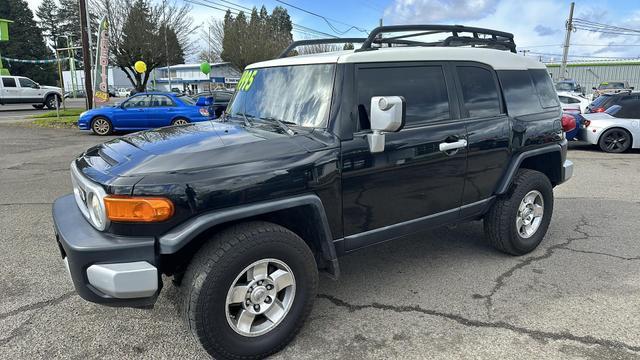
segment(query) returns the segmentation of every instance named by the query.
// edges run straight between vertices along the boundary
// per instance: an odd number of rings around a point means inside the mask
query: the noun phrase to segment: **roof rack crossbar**
[[[327,38],[323,39],[310,39],[294,41],[277,57],[279,58],[283,58],[287,57],[290,52],[296,48],[300,46],[310,45],[329,44],[352,43],[362,43],[368,39],[365,38]]]
[[[453,38],[461,40],[457,46],[472,45],[486,45],[484,46],[500,49],[506,49],[512,52],[516,53],[516,46],[513,38],[513,34],[496,30],[458,25],[394,25],[390,26],[381,26],[373,29],[366,40],[357,51],[366,51],[376,49],[371,45],[374,43],[385,43],[385,39],[380,37],[382,33],[389,33],[415,31],[420,31],[417,33],[392,37],[391,39],[397,39],[437,33],[451,33]],[[459,33],[472,33],[474,37],[463,36],[459,36]],[[452,40],[442,42],[443,45],[450,46]],[[492,36],[490,38],[481,38],[480,34]]]

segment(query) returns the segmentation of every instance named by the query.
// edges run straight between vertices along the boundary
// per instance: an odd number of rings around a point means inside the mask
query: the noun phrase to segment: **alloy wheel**
[[[296,284],[294,275],[290,268],[282,261],[270,258],[257,261],[245,268],[236,278],[228,291],[225,306],[226,317],[229,324],[234,331],[243,336],[253,337],[265,334],[274,329],[285,317],[291,308],[295,297]]]
[[[532,190],[525,195],[518,208],[518,212],[516,218],[516,228],[519,234],[523,238],[529,238],[535,234],[542,222],[544,211],[544,200],[542,194],[536,190]]]
[[[626,133],[621,130],[612,130],[606,134],[603,141],[606,149],[613,152],[620,151],[623,149],[626,149],[628,140]]]
[[[95,120],[94,119],[93,127],[94,131],[98,134],[101,135],[105,135],[109,133],[110,129],[110,125],[108,121],[106,119],[99,118]]]

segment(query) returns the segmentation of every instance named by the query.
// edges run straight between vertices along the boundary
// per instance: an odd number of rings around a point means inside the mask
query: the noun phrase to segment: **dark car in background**
[[[599,83],[598,87],[594,87],[593,97],[594,99],[602,95],[606,94],[629,93],[634,90],[634,87],[629,85],[629,81],[607,81]]]
[[[596,113],[605,112],[609,108],[614,105],[622,105],[625,103],[633,102],[637,102],[640,98],[640,92],[623,92],[625,93],[611,94],[604,94],[595,99],[587,108],[585,113]]]
[[[561,80],[555,83],[555,88],[557,92],[568,92],[573,93],[580,94],[584,95],[584,88],[575,80],[571,79],[567,79],[565,80]]]
[[[213,97],[213,102],[212,106],[215,110],[215,118],[219,118],[226,109],[230,101],[233,96],[233,92],[229,91],[219,90],[212,90],[199,93],[191,96],[196,101],[202,97]]]

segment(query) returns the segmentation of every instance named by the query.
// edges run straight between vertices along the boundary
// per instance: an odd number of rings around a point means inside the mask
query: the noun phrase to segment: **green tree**
[[[63,35],[71,36],[71,41],[70,45],[75,46],[81,46],[81,33],[80,16],[78,0],[60,0],[60,9],[58,13],[58,20],[60,32]],[[66,41],[63,45],[66,46]]]
[[[225,15],[224,20],[221,59],[229,62],[241,71],[249,64],[274,58],[292,42],[292,24],[286,9],[279,7],[274,8],[270,16],[264,6],[259,11],[255,7],[248,19],[244,12],[241,12],[234,18],[229,10]]]
[[[55,47],[57,43],[57,39],[60,34],[59,9],[55,0],[43,0],[42,2],[36,11],[36,14],[39,19],[38,24],[42,31],[43,35],[47,37],[49,41],[49,44]]]
[[[0,6],[0,18],[1,18],[15,21],[9,25],[10,39],[8,42],[0,42],[0,54],[7,57],[21,59],[49,59],[54,56],[47,48],[41,30],[34,19],[34,14],[29,8],[26,0],[2,0],[2,6]],[[14,75],[25,76],[30,78],[37,82],[44,84],[51,85],[56,83],[56,79],[55,66],[51,64],[34,64],[11,62],[5,62],[5,66]]]

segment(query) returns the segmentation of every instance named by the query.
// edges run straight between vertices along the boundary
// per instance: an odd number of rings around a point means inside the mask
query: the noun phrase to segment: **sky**
[[[489,28],[514,33],[518,50],[528,50],[526,56],[541,56],[546,60],[560,60],[565,34],[565,22],[569,15],[570,1],[566,0],[281,0],[285,3],[274,0],[197,0],[219,8],[250,8],[265,5],[270,12],[275,6],[282,6],[288,10],[294,24],[336,36],[362,37],[378,25],[381,19],[384,25],[401,24],[456,24]],[[571,34],[570,59],[640,58],[640,35],[630,36],[596,33],[583,30],[577,30]],[[640,30],[640,0],[576,0],[574,17],[596,22]],[[202,24],[212,18],[222,18],[225,12],[201,5],[192,4],[192,14],[195,25]],[[317,37],[297,26],[294,35],[295,39]],[[34,11],[42,0],[27,0]],[[324,19],[305,12],[292,6],[322,15]],[[190,0],[175,0],[179,2]]]

